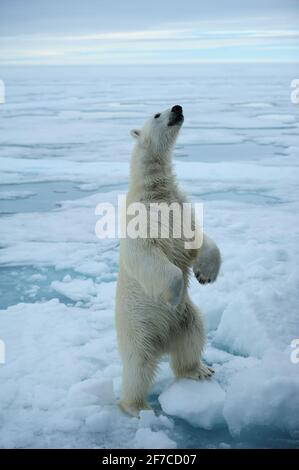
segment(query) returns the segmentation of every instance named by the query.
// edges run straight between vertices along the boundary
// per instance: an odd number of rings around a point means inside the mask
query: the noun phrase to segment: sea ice
[[[175,442],[168,437],[164,431],[154,431],[145,428],[141,428],[137,430],[134,442],[133,443],[134,448],[149,449],[175,449],[177,446]]]
[[[224,407],[224,415],[232,435],[239,435],[243,429],[249,429],[256,426],[275,428],[282,431],[286,431],[295,438],[299,439],[299,377],[297,369],[295,365],[291,363],[289,351],[282,355],[273,350],[268,352],[263,361],[259,361],[256,365],[246,370],[242,370],[234,376],[227,390],[227,395]]]
[[[223,414],[223,408],[225,397],[225,393],[216,381],[212,380],[201,381],[197,381],[185,379],[179,379],[159,396],[159,400],[163,410],[167,414],[179,417],[187,421],[194,426],[203,428],[209,430],[224,423]]]
[[[243,292],[241,295],[236,294],[235,298],[231,301],[224,311],[220,322],[213,340],[213,344],[226,349],[231,353],[235,353],[240,355],[261,357],[270,347],[271,342],[263,328],[263,326],[256,318],[254,306],[251,305],[249,299],[244,298]]]
[[[91,299],[91,297],[96,295],[96,289],[94,283],[91,279],[76,279],[66,282],[52,281],[51,286],[54,290],[75,301],[81,300],[86,301]]]
[[[289,345],[298,336],[298,149],[298,127],[299,109],[290,102],[286,86],[297,71],[293,65],[201,66],[109,69],[61,68],[42,67],[2,68],[1,72],[13,93],[1,109],[0,164],[1,233],[0,260],[0,340],[5,346],[5,361],[0,362],[0,447],[14,448],[33,447],[155,447],[298,447],[298,364],[291,363]],[[98,239],[95,234],[95,206],[102,201],[116,204],[118,195],[127,191],[131,147],[130,129],[143,123],[144,118],[176,103],[184,106],[185,122],[175,150],[174,166],[180,184],[192,201],[204,203],[204,228],[219,244],[224,262],[216,284],[201,286],[194,279],[190,284],[190,296],[203,312],[208,336],[204,359],[215,368],[215,377],[211,382],[174,381],[168,361],[162,361],[149,400],[155,411],[143,411],[139,420],[129,418],[117,408],[120,393],[121,367],[114,326],[114,309],[119,243],[117,239]],[[168,80],[173,69],[176,79]]]

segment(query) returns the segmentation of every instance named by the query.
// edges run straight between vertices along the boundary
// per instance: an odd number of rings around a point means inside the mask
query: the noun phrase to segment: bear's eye
[[[155,119],[159,118],[161,114],[159,113],[154,116]]]

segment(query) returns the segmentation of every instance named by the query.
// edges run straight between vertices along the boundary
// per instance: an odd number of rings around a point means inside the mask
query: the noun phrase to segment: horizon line
[[[116,63],[102,62],[104,63],[90,62],[75,62],[71,63],[39,62],[20,61],[10,62],[0,62],[0,66],[61,66],[116,66],[158,66],[181,65],[189,65],[212,64],[259,64],[299,64],[299,60],[293,59],[266,59],[268,60],[260,59],[242,59],[240,60],[205,60],[177,61],[161,62],[157,61],[155,62],[129,62],[125,64],[122,62]]]

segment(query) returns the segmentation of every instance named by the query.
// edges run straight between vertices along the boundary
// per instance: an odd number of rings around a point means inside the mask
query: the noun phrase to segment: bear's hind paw
[[[201,364],[198,371],[198,378],[199,380],[204,379],[211,378],[215,372],[214,369],[208,366],[206,366],[203,364]]]
[[[118,404],[122,411],[131,416],[139,418],[140,411],[145,410],[152,410],[152,408],[146,403],[142,404],[144,405],[139,405],[129,404],[125,402],[121,401],[119,401]]]
[[[200,364],[199,368],[198,366],[194,371],[184,374],[184,378],[188,378],[194,380],[201,380],[208,379],[212,377],[215,371],[210,367],[203,365],[205,364]]]

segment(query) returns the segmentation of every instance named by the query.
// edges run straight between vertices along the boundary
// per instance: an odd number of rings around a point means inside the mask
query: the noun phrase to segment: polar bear
[[[163,354],[169,354],[172,369],[176,377],[195,379],[209,378],[215,372],[201,361],[201,356],[205,341],[205,333],[201,313],[189,298],[187,288],[191,269],[199,282],[203,284],[215,281],[221,265],[220,251],[214,242],[204,234],[202,245],[196,249],[186,249],[183,239],[173,238],[123,238],[120,242],[120,265],[117,283],[116,306],[116,326],[119,349],[123,363],[123,373],[121,395],[119,404],[124,411],[133,416],[138,416],[141,410],[148,409],[147,394],[153,382],[159,359]],[[147,120],[142,130],[135,129],[130,132],[136,142],[132,156],[127,204],[141,202],[146,204],[153,201],[170,203],[177,202],[181,205],[187,201],[186,196],[178,187],[172,167],[171,156],[173,147],[184,119],[182,107],[176,104],[170,109],[156,114]]]

